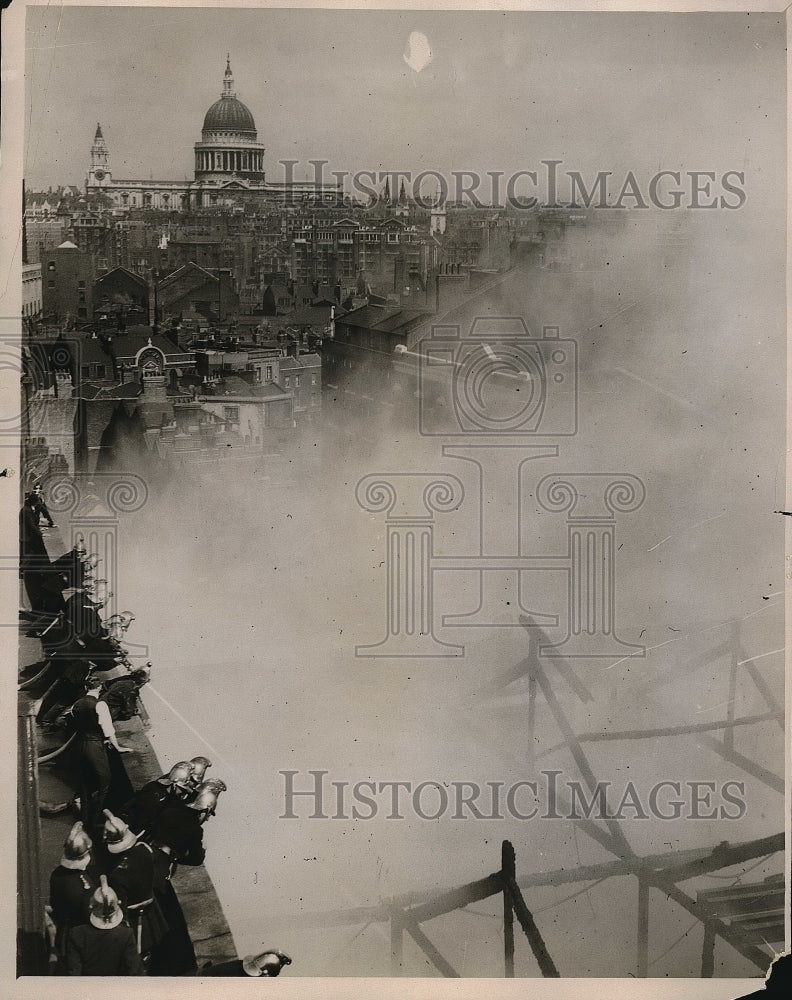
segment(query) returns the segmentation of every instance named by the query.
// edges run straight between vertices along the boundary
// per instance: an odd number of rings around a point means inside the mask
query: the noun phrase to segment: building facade
[[[41,262],[42,284],[42,308],[45,317],[54,317],[57,321],[72,322],[85,322],[92,316],[92,294],[95,277],[92,256],[82,251],[72,241],[64,241],[60,246],[47,252]]]
[[[99,123],[96,128],[86,180],[86,194],[105,194],[117,210],[142,209],[173,211],[218,207],[234,203],[248,195],[262,201],[280,204],[312,199],[334,203],[342,199],[341,184],[331,185],[308,181],[267,183],[264,162],[265,147],[260,142],[252,112],[237,98],[229,57],[225,70],[220,98],[211,105],[205,116],[200,139],[194,146],[194,181],[184,181],[117,179],[113,177],[109,150]]]

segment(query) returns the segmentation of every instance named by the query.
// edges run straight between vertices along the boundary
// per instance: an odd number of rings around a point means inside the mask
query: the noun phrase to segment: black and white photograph
[[[659,4],[301,5],[14,3],[3,11],[1,483],[6,800],[3,840],[7,881],[6,996],[21,997],[238,995],[229,978],[281,977],[271,988],[289,997],[761,998],[788,995],[790,970],[787,643],[792,503],[787,484],[788,7],[779,3]],[[146,977],[141,985],[84,977]]]

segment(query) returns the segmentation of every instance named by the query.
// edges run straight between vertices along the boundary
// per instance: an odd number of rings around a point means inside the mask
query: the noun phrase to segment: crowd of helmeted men
[[[64,753],[74,785],[74,798],[63,806],[80,814],[64,843],[60,862],[51,875],[47,916],[54,972],[71,975],[212,975],[275,976],[292,960],[278,949],[197,970],[196,956],[185,919],[171,880],[178,866],[201,866],[205,856],[202,827],[215,813],[225,782],[206,776],[211,763],[204,755],[176,763],[165,774],[134,790],[120,756],[133,751],[119,743],[114,725],[139,713],[139,691],[151,678],[151,663],[135,668],[122,641],[135,616],[126,611],[103,620],[100,614],[110,596],[103,580],[96,579],[99,557],[87,552],[80,537],[72,550],[56,560],[49,560],[40,525],[41,518],[54,525],[39,489],[27,494],[20,516],[20,571],[29,601],[29,634],[41,639],[43,661],[24,671],[20,685],[38,697],[36,719],[44,734],[60,734],[62,747],[39,761]]]

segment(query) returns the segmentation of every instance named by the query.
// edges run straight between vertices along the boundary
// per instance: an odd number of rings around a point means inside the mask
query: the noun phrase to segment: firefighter
[[[75,702],[70,711],[71,722],[78,737],[82,761],[79,770],[81,781],[80,797],[81,805],[81,818],[89,830],[93,829],[101,814],[105,801],[113,786],[113,797],[123,802],[128,799],[131,786],[118,754],[133,752],[131,748],[122,747],[118,743],[109,710],[106,704],[99,700],[100,688],[89,678],[86,694]]]
[[[197,968],[196,956],[185,917],[180,903],[172,884],[171,879],[177,867],[171,848],[166,845],[153,846],[154,870],[154,895],[168,925],[168,931],[166,935],[152,951],[149,969],[150,975],[161,976],[176,976],[193,974]]]
[[[32,494],[27,494],[23,506],[20,511],[20,571],[30,604],[30,619],[51,621],[61,611],[63,604],[62,594],[51,586],[51,564],[39,525]]]
[[[56,927],[55,952],[60,968],[65,969],[66,939],[71,928],[87,922],[90,914],[90,900],[98,885],[98,880],[89,869],[92,859],[92,840],[84,829],[82,822],[77,822],[72,827],[64,843],[60,863],[52,872],[50,878],[50,900],[51,914]]]
[[[67,974],[75,976],[98,976],[143,975],[143,968],[132,929],[123,920],[123,913],[115,892],[108,885],[107,879],[103,874],[100,886],[91,898],[89,922],[72,928],[67,936],[66,951]]]
[[[188,803],[174,802],[164,808],[156,824],[152,843],[156,847],[169,849],[174,862],[194,866],[202,864],[205,857],[202,826],[215,813],[219,792],[213,788],[201,785],[194,799]]]
[[[32,506],[38,520],[37,523],[39,523],[42,516],[47,522],[49,528],[54,528],[55,524],[46,505],[43,495],[42,489],[40,485],[36,483],[30,495],[32,499]]]
[[[128,721],[139,712],[138,698],[140,690],[150,679],[150,665],[136,669],[119,677],[109,681],[99,699],[106,703],[110,712],[113,722]]]
[[[145,963],[153,948],[164,938],[168,928],[159,906],[154,897],[154,860],[152,847],[137,837],[124,821],[105,809],[104,814],[106,818],[103,834],[104,842],[110,855],[113,866],[108,874],[108,883],[115,892],[128,922],[136,933],[138,950]]]
[[[143,786],[119,811],[120,816],[125,820],[133,831],[140,835],[147,831],[149,840],[160,814],[167,805],[174,801],[184,800],[193,793],[190,782],[191,772],[191,763],[182,761],[174,765],[169,772]]]

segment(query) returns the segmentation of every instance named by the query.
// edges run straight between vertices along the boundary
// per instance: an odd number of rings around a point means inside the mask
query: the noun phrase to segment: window
[[[82,365],[80,370],[81,372],[81,377],[86,378],[90,377],[90,365]]]
[[[391,244],[399,242],[399,233],[389,233],[387,237],[387,241]]]
[[[273,375],[273,365],[266,365],[266,381],[272,381]]]
[[[300,384],[300,378],[299,374],[295,374],[294,380],[295,388],[298,388]]]
[[[103,364],[96,364],[96,377],[102,379],[106,377],[106,366]]]
[[[314,373],[311,376],[311,385],[314,386],[317,384],[317,377]]]
[[[224,406],[224,416],[226,420],[233,422],[238,422],[239,418],[239,406]]]
[[[48,284],[48,288],[53,289],[55,288],[55,281],[53,280],[49,280],[47,284]]]
[[[291,384],[291,380],[290,376],[286,375],[284,379],[284,384],[285,388],[290,388]]]
[[[54,261],[49,261],[47,266],[48,270],[49,271],[53,272],[56,270],[56,266]]]
[[[83,289],[87,286],[84,280],[78,280],[78,288]]]

